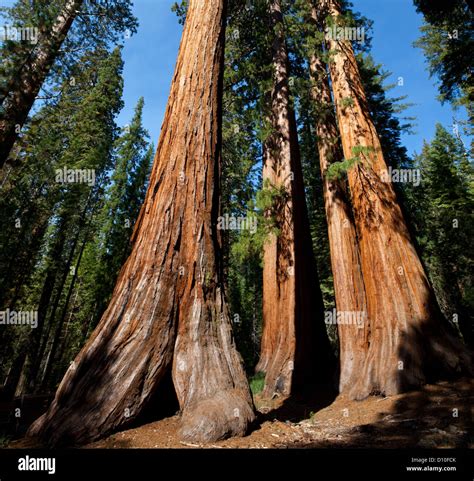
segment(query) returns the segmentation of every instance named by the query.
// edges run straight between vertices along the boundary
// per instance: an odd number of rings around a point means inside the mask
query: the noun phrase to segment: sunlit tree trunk
[[[316,130],[318,151],[323,184],[323,192],[327,223],[337,312],[345,315],[350,313],[360,317],[361,324],[346,324],[342,322],[337,324],[339,343],[340,359],[339,392],[350,392],[362,370],[368,345],[368,328],[364,281],[362,275],[358,242],[351,206],[345,179],[330,178],[328,169],[332,163],[343,160],[343,155],[330,88],[326,64],[314,51],[310,58],[309,65],[313,83],[311,93],[317,111],[316,122]],[[316,8],[312,7],[312,19],[318,28],[322,27],[322,18],[318,17]],[[337,322],[337,317],[331,316],[330,321]]]
[[[361,398],[373,393],[395,394],[438,377],[447,376],[470,369],[470,356],[447,322],[442,317],[431,287],[413,243],[390,179],[386,175],[387,167],[376,130],[371,119],[355,56],[350,41],[335,38],[329,34],[327,41],[331,56],[330,71],[338,121],[345,158],[355,162],[348,172],[349,187],[360,249],[360,257],[367,302],[368,328],[364,367],[360,370],[357,383],[351,389],[352,397]],[[323,14],[329,14],[335,24],[342,22],[340,3],[335,0],[320,0],[319,4]]]
[[[280,0],[272,0],[268,8],[274,33],[273,50],[273,62],[274,72],[270,119],[272,131],[265,144],[263,173],[264,187],[277,190],[276,202],[270,211],[279,234],[270,233],[264,248],[263,289],[263,326],[261,356],[256,370],[266,374],[263,396],[270,397],[276,393],[287,396],[306,387],[328,381],[332,373],[332,355],[324,324],[324,308],[312,248],[294,111],[291,104],[288,80],[288,59]]]
[[[168,388],[161,383],[172,372],[174,387],[182,412],[181,436],[185,439],[202,442],[245,433],[254,416],[251,397],[241,359],[234,345],[219,260],[220,246],[217,225],[219,199],[218,184],[221,144],[221,111],[225,17],[225,0],[206,1],[191,0],[149,187],[132,239],[132,252],[121,271],[109,305],[95,331],[66,374],[47,413],[33,424],[28,434],[39,435],[53,445],[85,443],[126,425],[141,413],[150,399],[166,398]]]

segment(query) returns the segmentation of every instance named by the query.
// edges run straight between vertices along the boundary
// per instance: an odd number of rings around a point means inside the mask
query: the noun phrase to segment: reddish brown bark
[[[451,375],[472,370],[470,356],[447,322],[442,318],[431,287],[416,251],[391,182],[385,182],[386,165],[378,136],[370,115],[358,68],[350,41],[328,38],[328,44],[331,54],[330,70],[340,132],[345,158],[353,158],[361,146],[368,148],[359,153],[360,159],[348,172],[352,204],[359,243],[361,264],[366,294],[368,318],[368,337],[363,349],[365,360],[363,368],[359,373],[357,384],[351,388],[352,397],[361,398],[373,393],[395,394],[438,377]],[[321,0],[319,4],[323,14],[329,13],[336,23],[340,21],[341,7],[337,0]]]
[[[350,200],[345,179],[331,179],[328,175],[328,168],[334,162],[343,160],[343,156],[326,67],[320,56],[313,52],[310,58],[309,65],[313,83],[311,94],[317,108],[316,127],[317,143],[323,186],[323,194],[328,227],[328,233],[337,312],[359,314],[363,320],[367,315],[364,283],[360,263],[360,256],[357,237]],[[365,362],[365,347],[368,335],[368,322],[359,325],[341,323],[337,325],[339,341],[340,363],[339,386],[340,392],[350,392],[355,384]],[[318,18],[316,9],[312,8],[312,19],[320,28],[323,19]]]
[[[288,59],[280,0],[271,0],[269,10],[275,36],[273,44],[274,83],[271,98],[271,123],[273,131],[266,142],[264,159],[263,178],[273,188],[279,189],[278,205],[273,206],[272,212],[279,234],[270,234],[264,248],[263,291],[263,326],[261,356],[256,370],[266,374],[263,396],[270,397],[276,393],[286,396],[304,388],[329,380],[332,368],[332,355],[323,320],[324,309],[315,266],[309,227],[295,117],[291,103],[288,81]]]
[[[23,125],[44,82],[67,34],[82,5],[83,0],[68,0],[50,30],[41,34],[31,54],[22,66],[19,72],[15,74],[16,78],[9,83],[12,87],[2,104],[3,113],[0,119],[0,168],[4,165],[19,134],[19,130]]]
[[[53,445],[85,443],[124,426],[139,415],[151,399],[163,399],[167,394],[162,382],[171,369],[174,386],[182,412],[182,438],[196,441],[212,441],[228,436],[244,434],[254,417],[252,401],[241,359],[234,346],[219,262],[220,242],[216,225],[218,210],[218,184],[221,138],[221,109],[225,15],[225,0],[207,2],[192,0],[189,7],[167,108],[146,198],[134,231],[132,252],[121,271],[110,303],[93,335],[66,374],[47,413],[30,427],[29,435],[39,435]]]

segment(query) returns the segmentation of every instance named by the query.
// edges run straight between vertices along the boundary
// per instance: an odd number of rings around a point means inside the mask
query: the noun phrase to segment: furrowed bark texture
[[[342,39],[338,40],[329,35],[328,44],[332,56],[330,70],[339,127],[341,134],[344,154],[347,159],[359,156],[359,161],[347,172],[355,221],[359,243],[361,264],[366,294],[368,318],[368,341],[365,345],[365,362],[356,384],[351,389],[351,396],[361,398],[373,393],[396,394],[434,379],[472,371],[472,360],[470,354],[441,315],[436,300],[413,243],[390,179],[386,179],[385,173],[387,169],[379,139],[370,115],[358,68],[351,43]],[[336,23],[340,20],[341,8],[337,0],[321,0],[320,5]]]
[[[241,359],[234,345],[219,263],[220,244],[216,227],[218,210],[218,182],[221,140],[221,110],[225,13],[225,0],[206,1],[192,0],[189,7],[167,108],[146,198],[134,231],[132,253],[122,269],[110,303],[93,335],[67,372],[47,413],[30,428],[29,435],[39,435],[52,444],[82,444],[122,427],[139,415],[150,399],[160,397],[160,382],[171,369],[174,386],[182,412],[181,434],[184,439],[201,442],[216,440],[233,435],[243,435],[254,418],[253,405]]]
[[[83,3],[83,0],[67,0],[55,23],[49,31],[41,34],[29,57],[22,66],[19,72],[14,74],[18,77],[9,82],[12,87],[2,104],[3,112],[0,118],[0,168],[4,165],[17,139],[21,128],[26,120],[36,98],[51,68],[65,38]]]
[[[331,94],[326,65],[317,54],[312,54],[309,63],[313,84],[311,94],[318,111],[316,122],[317,143],[323,186],[323,194],[328,227],[328,233],[337,312],[342,313],[353,313],[362,317],[363,324],[347,324],[342,322],[337,325],[339,341],[340,357],[339,392],[350,392],[362,370],[368,345],[368,333],[367,312],[364,283],[361,269],[358,242],[350,200],[345,179],[329,179],[327,171],[332,162],[343,161],[343,154],[339,139],[339,134]],[[322,19],[318,19],[317,10],[312,8],[312,19],[319,27]]]
[[[291,105],[288,81],[288,59],[280,0],[272,0],[268,9],[275,34],[273,46],[274,84],[271,96],[271,122],[273,131],[266,141],[263,172],[263,179],[283,192],[278,197],[277,205],[273,206],[273,215],[279,230],[278,235],[271,234],[264,247],[263,294],[263,326],[261,356],[256,370],[266,374],[263,397],[271,397],[276,393],[287,396],[308,386],[328,382],[332,374],[333,359],[323,320],[324,310],[312,248],[294,111]]]

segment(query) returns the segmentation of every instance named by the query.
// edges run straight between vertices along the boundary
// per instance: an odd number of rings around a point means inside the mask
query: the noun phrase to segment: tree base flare
[[[182,416],[179,434],[183,441],[199,443],[205,443],[217,441],[235,436],[243,436],[248,432],[248,428],[255,418],[253,411],[247,399],[246,393],[236,389],[217,393],[212,399],[207,399],[185,409]]]

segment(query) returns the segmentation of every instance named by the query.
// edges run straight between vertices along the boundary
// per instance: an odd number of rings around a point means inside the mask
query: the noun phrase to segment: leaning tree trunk
[[[0,169],[4,165],[24,123],[60,49],[63,42],[67,35],[69,30],[84,0],[67,0],[51,29],[41,34],[33,50],[24,63],[19,71],[14,71],[15,78],[8,82],[11,88],[2,103],[3,111],[0,121]]]
[[[164,396],[166,388],[160,383],[172,369],[173,382],[182,412],[181,436],[185,439],[203,442],[245,433],[254,416],[252,401],[241,359],[234,345],[228,309],[225,301],[219,260],[220,244],[217,228],[219,195],[218,189],[221,143],[221,109],[225,20],[225,0],[206,1],[192,0],[189,7],[167,108],[147,194],[132,238],[133,246],[131,254],[121,271],[109,305],[91,338],[68,370],[48,411],[30,427],[29,435],[39,435],[53,445],[87,442],[123,427],[140,414],[153,395]]]
[[[328,174],[328,169],[332,163],[343,160],[343,156],[325,62],[321,61],[321,56],[313,52],[310,57],[309,65],[313,83],[311,91],[311,95],[317,110],[316,125],[317,144],[323,185],[323,192],[327,222],[337,313],[360,315],[361,324],[338,322],[337,326],[338,332],[340,357],[339,392],[349,392],[355,384],[363,367],[367,348],[368,334],[367,312],[364,283],[362,275],[357,235],[345,179],[331,178]],[[320,26],[320,19],[315,8],[312,8],[312,20]]]
[[[60,266],[63,249],[66,242],[66,238],[69,224],[64,217],[60,219],[57,230],[58,234],[55,238],[51,250],[48,254],[50,258],[37,307],[38,326],[32,330],[20,347],[18,357],[25,359],[21,371],[17,373],[16,385],[14,391],[18,395],[24,395],[30,391],[30,387],[34,387],[34,381],[36,378],[41,358],[41,341],[45,331],[47,315],[50,308],[51,301],[58,278],[61,272]],[[13,384],[16,380],[12,377],[9,381]],[[22,354],[26,352],[26,357]]]
[[[78,275],[78,273],[88,238],[90,225],[93,219],[90,218],[74,267],[72,278],[70,282],[59,319],[54,329],[50,351],[45,363],[43,373],[39,379],[35,379],[35,386],[36,390],[44,391],[50,377],[53,367],[57,362],[60,357],[57,352],[60,342],[60,338],[63,333],[63,328],[67,313],[69,304],[75,285]],[[56,309],[53,309],[50,319],[50,327],[54,325]],[[79,228],[71,254],[73,255],[81,231]],[[58,291],[61,295],[65,285],[65,280]],[[72,263],[72,259],[68,262],[67,269],[69,272]],[[42,356],[38,359],[42,360]]]
[[[23,395],[37,390],[37,378],[46,342],[58,308],[66,280],[69,275],[79,237],[81,232],[80,227],[73,241],[66,262],[63,266],[61,261],[68,231],[72,225],[70,217],[62,215],[58,224],[58,235],[49,254],[51,264],[49,265],[38,306],[38,326],[31,333],[24,346],[20,351],[26,350],[27,356],[21,377],[23,381],[17,390],[17,394]],[[85,221],[89,205],[93,199],[90,193],[78,223],[82,225]],[[48,323],[47,318],[48,311],[50,314]],[[48,326],[45,334],[45,326]]]
[[[273,44],[274,82],[271,97],[271,122],[273,131],[266,141],[263,172],[263,181],[278,190],[277,201],[272,207],[271,214],[278,230],[278,235],[271,233],[264,247],[263,290],[263,326],[261,356],[256,370],[265,373],[264,397],[271,397],[276,393],[287,396],[305,387],[330,381],[334,361],[323,321],[324,309],[312,248],[294,111],[291,105],[288,81],[288,60],[280,1],[274,0],[270,4],[270,16],[275,37]]]
[[[370,116],[366,98],[351,43],[342,39],[338,40],[329,36],[328,43],[331,55],[330,70],[340,132],[345,157],[355,162],[348,172],[348,177],[356,228],[359,240],[360,256],[366,295],[369,324],[364,366],[359,372],[359,379],[351,389],[351,396],[361,398],[373,393],[395,394],[438,377],[471,370],[470,356],[447,322],[442,317],[433,292],[416,251],[390,179],[386,179],[387,166],[382,152],[379,138]],[[326,8],[335,23],[342,22],[340,4],[335,0],[320,0],[320,7]]]

